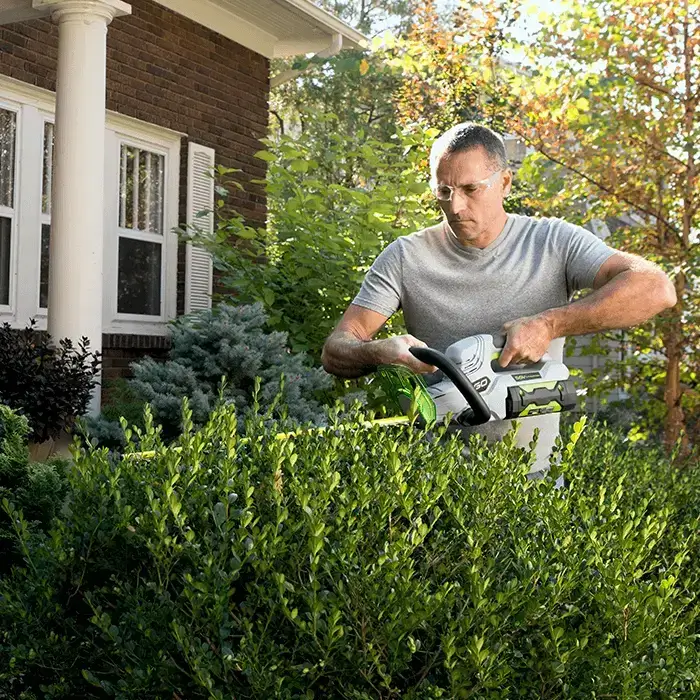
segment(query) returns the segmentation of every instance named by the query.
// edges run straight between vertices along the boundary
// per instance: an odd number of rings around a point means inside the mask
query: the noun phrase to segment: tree
[[[315,112],[329,112],[338,116],[341,127],[346,129],[349,137],[360,128],[367,135],[387,139],[395,130],[395,116],[392,96],[400,75],[383,62],[383,57],[369,50],[345,50],[330,58],[298,56],[290,59],[278,59],[273,62],[272,71],[277,77],[287,73],[287,79],[271,90],[271,136],[278,134],[294,135],[317,126],[313,117]],[[378,31],[390,30],[400,35],[407,31],[411,23],[416,0],[321,0],[317,3],[368,36]]]
[[[398,88],[401,78],[400,72],[387,64],[380,53],[359,50],[347,51],[329,59],[302,59],[295,63],[296,69],[304,71],[298,76],[276,87],[271,94],[271,110],[270,137],[307,135],[311,139],[325,140],[329,133],[342,133],[349,143],[356,143],[358,132],[362,134],[362,140],[373,138],[386,141],[398,132],[393,94]],[[335,114],[335,121],[332,125],[326,120],[315,118],[319,114]]]
[[[497,67],[502,64],[508,32],[521,14],[516,0],[462,3],[455,13],[447,16],[438,10],[436,0],[426,0],[416,13],[411,30],[406,37],[386,42],[383,52],[387,62],[401,71],[402,79],[395,92],[397,121],[405,128],[428,128],[441,132],[461,122],[476,121],[508,136],[510,105]],[[534,214],[531,189],[527,181],[516,174],[511,192],[505,203],[507,211],[525,214]]]
[[[322,7],[350,24],[363,33],[370,34],[379,29],[389,29],[398,32],[404,31],[409,25],[414,9],[418,4],[417,0],[321,0],[317,3]]]
[[[510,127],[551,163],[561,166],[558,173],[565,183],[557,199],[585,205],[591,216],[607,217],[633,214],[636,224],[622,228],[616,240],[622,247],[655,260],[673,275],[678,298],[677,306],[646,327],[646,333],[631,336],[638,353],[655,348],[665,356],[664,396],[665,414],[664,438],[668,445],[674,444],[686,427],[686,414],[697,400],[698,361],[693,352],[699,338],[697,229],[700,213],[700,186],[697,142],[700,135],[700,6],[687,0],[572,0],[560,16],[546,18],[535,43],[526,50],[532,66],[529,75],[511,76],[509,83],[512,109],[507,122]]]

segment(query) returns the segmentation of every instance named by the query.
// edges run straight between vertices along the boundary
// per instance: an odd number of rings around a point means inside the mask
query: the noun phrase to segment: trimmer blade
[[[381,365],[377,370],[376,375],[388,400],[393,404],[397,411],[408,411],[412,403],[420,416],[425,423],[434,423],[437,416],[436,406],[422,377],[401,365]]]

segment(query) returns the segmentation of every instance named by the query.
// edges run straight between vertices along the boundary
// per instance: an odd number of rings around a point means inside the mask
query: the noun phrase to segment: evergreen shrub
[[[553,479],[527,481],[530,454],[515,447],[512,438],[491,447],[473,437],[470,458],[462,454],[462,444],[439,429],[364,427],[361,412],[350,422],[279,438],[266,417],[249,417],[243,429],[232,406],[220,406],[201,430],[193,428],[191,409],[185,413],[183,434],[167,447],[148,417],[142,435],[129,435],[127,453],[119,459],[94,448],[78,454],[69,472],[70,502],[48,537],[29,536],[22,514],[4,503],[24,552],[25,564],[0,581],[0,697],[157,699],[308,698],[429,700],[433,698],[682,698],[700,694],[698,630],[700,470],[675,468],[660,450],[638,448],[596,425],[577,425],[559,452],[568,487],[556,490]],[[150,457],[130,454],[138,437],[139,449],[154,451]]]
[[[267,317],[260,303],[248,305],[219,304],[213,310],[196,312],[179,318],[172,324],[171,349],[167,360],[163,363],[148,357],[132,364],[133,378],[120,387],[117,405],[106,409],[98,420],[87,420],[88,431],[99,443],[110,447],[123,442],[123,435],[115,409],[124,408],[128,419],[134,419],[134,410],[142,412],[142,404],[149,404],[157,422],[162,425],[165,436],[171,439],[178,435],[181,427],[181,408],[183,399],[188,399],[195,425],[203,425],[220,399],[234,406],[242,421],[251,408],[256,380],[261,381],[257,399],[264,410],[277,403],[282,379],[282,406],[288,418],[300,423],[323,421],[325,414],[323,401],[333,384],[332,378],[321,369],[311,367],[305,353],[291,353],[287,347],[287,334],[267,329]]]

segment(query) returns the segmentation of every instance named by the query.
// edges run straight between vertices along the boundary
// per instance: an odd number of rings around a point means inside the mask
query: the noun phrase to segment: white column
[[[102,337],[104,168],[105,146],[106,73],[106,46],[107,26],[114,17],[130,13],[131,7],[120,0],[34,0],[34,7],[48,8],[59,27],[59,45],[56,100],[56,115],[50,258],[48,330],[54,339],[69,338],[75,341],[87,336],[92,351],[102,351]],[[92,410],[99,409],[99,390],[93,400]]]

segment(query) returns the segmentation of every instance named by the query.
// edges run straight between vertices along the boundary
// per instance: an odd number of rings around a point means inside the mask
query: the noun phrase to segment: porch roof
[[[268,58],[282,57],[323,51],[333,44],[337,46],[341,37],[343,48],[359,48],[366,40],[362,34],[308,0],[194,0],[154,0],[159,4],[200,24]],[[47,16],[49,12],[44,0],[0,0],[0,25]]]

